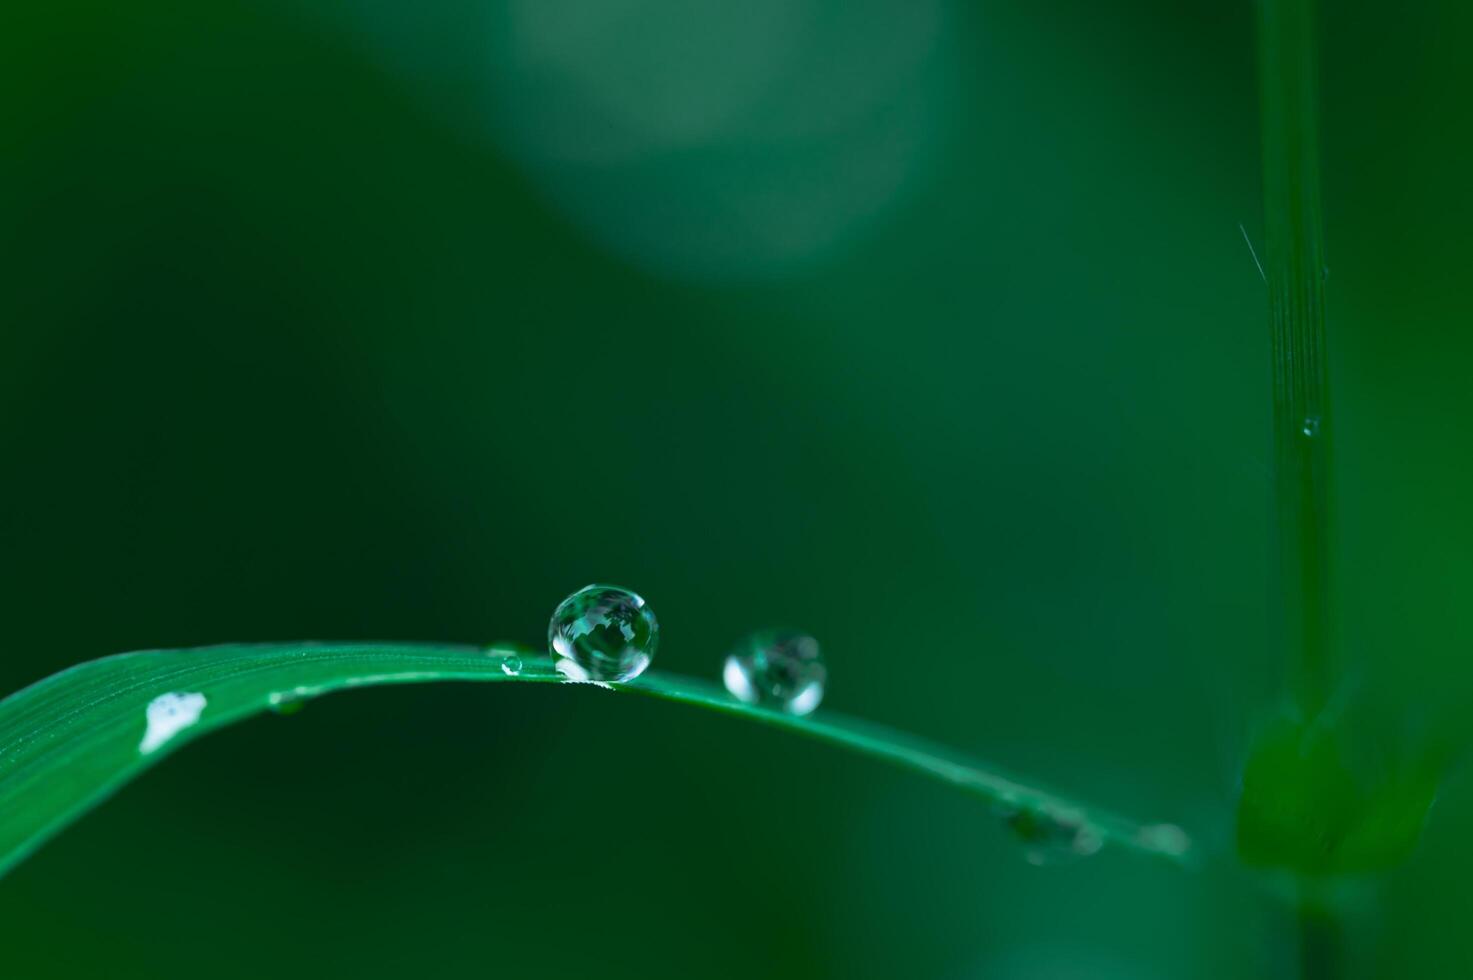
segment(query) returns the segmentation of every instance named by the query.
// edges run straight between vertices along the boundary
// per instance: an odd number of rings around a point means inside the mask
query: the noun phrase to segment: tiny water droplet
[[[298,713],[305,707],[306,699],[298,696],[278,692],[271,694],[268,703],[269,710],[276,714],[284,716]]]
[[[181,731],[195,724],[207,705],[207,700],[204,694],[197,692],[168,692],[152,699],[145,708],[146,731],[138,747],[141,754],[150,754],[165,744]]]
[[[755,633],[743,640],[727,657],[723,669],[723,681],[728,691],[742,701],[776,707],[796,715],[806,715],[818,706],[824,695],[827,673],[818,642],[813,637],[799,632],[770,630]]]
[[[1185,855],[1191,848],[1190,838],[1182,828],[1174,824],[1155,824],[1141,827],[1136,834],[1137,842],[1143,846],[1167,854],[1175,856]]]
[[[271,693],[268,698],[268,709],[279,715],[289,715],[297,713],[303,709],[310,698],[319,692],[304,686],[299,686],[287,691],[280,691]]]
[[[1307,437],[1314,437],[1319,434],[1320,424],[1320,418],[1317,416],[1310,416],[1305,418],[1302,427],[1302,434]]]
[[[557,670],[570,680],[612,683],[632,680],[647,669],[656,651],[658,640],[658,622],[643,599],[634,592],[614,586],[590,585],[572,594],[559,604],[550,621],[548,637]]]
[[[1099,831],[1080,816],[1051,814],[1033,810],[1018,810],[1005,815],[1005,822],[1023,846],[1025,860],[1036,866],[1063,864],[1092,855],[1101,849],[1103,841]]]
[[[519,675],[522,669],[523,663],[519,655],[513,654],[507,654],[502,657],[500,667],[503,673],[508,676],[515,676]]]

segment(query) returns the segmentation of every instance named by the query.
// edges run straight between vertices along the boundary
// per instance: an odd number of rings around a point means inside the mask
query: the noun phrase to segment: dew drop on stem
[[[817,707],[824,695],[827,673],[818,642],[811,636],[796,631],[768,630],[752,634],[739,643],[726,658],[723,669],[723,682],[729,692],[744,702],[769,706],[797,715],[806,715]]]

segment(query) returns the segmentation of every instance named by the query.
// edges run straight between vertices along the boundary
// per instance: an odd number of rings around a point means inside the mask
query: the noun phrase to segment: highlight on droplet
[[[156,697],[147,705],[145,713],[147,729],[139,745],[139,752],[146,755],[152,753],[172,739],[177,733],[197,723],[207,703],[206,696],[197,692],[169,692]]]

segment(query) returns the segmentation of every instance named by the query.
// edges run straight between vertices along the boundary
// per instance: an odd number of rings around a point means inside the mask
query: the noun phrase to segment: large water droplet
[[[723,667],[723,680],[728,691],[744,702],[768,705],[799,715],[806,715],[817,707],[824,694],[827,672],[818,643],[812,636],[792,631],[763,631],[747,637],[728,656]]]
[[[1304,419],[1301,431],[1304,436],[1312,438],[1318,435],[1320,427],[1320,418],[1317,416],[1309,416]]]
[[[658,621],[640,596],[626,589],[603,585],[590,585],[569,596],[556,608],[549,625],[549,645],[555,658],[557,670],[570,680],[603,683],[628,681],[638,676],[648,667],[656,651],[658,636]]]
[[[1099,831],[1082,817],[1074,815],[1056,815],[1033,810],[1018,810],[1005,815],[1005,822],[1023,845],[1025,861],[1038,866],[1062,864],[1097,853],[1104,841]]]

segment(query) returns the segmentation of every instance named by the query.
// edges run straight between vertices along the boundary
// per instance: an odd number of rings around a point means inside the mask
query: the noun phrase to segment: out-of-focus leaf
[[[1284,719],[1263,732],[1252,749],[1245,771],[1237,815],[1237,846],[1242,862],[1253,866],[1279,868],[1312,875],[1361,873],[1386,869],[1400,863],[1415,849],[1437,790],[1437,768],[1423,764],[1409,764],[1368,786],[1354,776],[1348,763],[1341,729],[1335,724],[1309,724]]]

